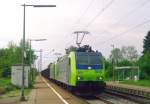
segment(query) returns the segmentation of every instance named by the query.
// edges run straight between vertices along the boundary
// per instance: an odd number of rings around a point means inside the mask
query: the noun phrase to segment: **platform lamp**
[[[24,93],[24,62],[25,48],[25,10],[26,6],[37,7],[37,8],[40,7],[38,8],[47,7],[56,7],[56,5],[32,5],[31,5],[24,4],[20,6],[23,6],[23,37],[22,50],[22,81],[21,92],[21,96],[20,100],[23,101],[25,100]]]
[[[33,81],[33,72],[31,68],[32,60],[33,58],[31,56],[31,51],[32,41],[46,41],[48,39],[29,39],[30,44],[30,48],[29,61],[31,74],[31,81]]]

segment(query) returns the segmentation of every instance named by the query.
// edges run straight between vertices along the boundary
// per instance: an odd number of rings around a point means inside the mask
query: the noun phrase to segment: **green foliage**
[[[11,66],[15,64],[21,64],[22,62],[22,45],[20,42],[20,46],[18,46],[12,41],[8,43],[8,48],[4,48],[0,49],[0,77],[10,77],[11,73]],[[33,63],[36,58],[36,55],[35,55],[33,50],[32,49],[30,50],[29,43],[30,42],[26,42],[25,46],[27,57],[25,59],[25,64],[30,64],[30,60],[29,62],[30,58],[29,59],[30,55],[30,52],[31,50],[31,63]]]
[[[105,61],[105,78],[107,79],[112,78],[112,72],[113,74],[112,67],[112,63],[110,61],[106,60]]]
[[[1,95],[0,94],[0,98],[4,98],[13,97],[19,97],[20,95],[20,89],[14,89],[16,90],[8,91],[4,91],[6,92]],[[25,88],[24,91],[25,96],[28,96],[31,90],[31,88]]]
[[[143,52],[144,54],[148,52],[150,52],[150,30],[145,37],[144,41],[142,42],[144,43],[143,48],[144,49]]]
[[[7,93],[5,92],[12,90],[9,88],[7,88],[11,85],[10,78],[0,78],[0,94]]]
[[[6,93],[6,89],[4,87],[0,87],[0,94],[2,94]]]
[[[141,77],[142,79],[147,78],[145,79],[150,79],[150,52],[145,53],[141,58],[140,57],[139,63],[141,71]]]
[[[11,73],[10,67],[6,66],[8,67],[5,67],[3,68],[2,77],[10,77]]]
[[[34,51],[32,49],[30,50],[30,44],[29,41],[27,41],[25,42],[25,53],[26,53],[25,64],[29,65],[30,63],[32,63],[33,65],[35,59],[37,58],[36,55],[34,54]],[[21,40],[19,48],[20,47],[20,49],[22,49],[23,41]],[[31,53],[31,60],[30,60],[30,53]],[[31,62],[30,61],[31,61]]]
[[[121,49],[121,53],[123,60],[127,60],[131,62],[136,61],[137,61],[138,57],[138,55],[137,51],[134,46],[123,46]]]
[[[150,30],[145,37],[144,41],[143,42],[144,46],[143,44],[143,50],[144,48],[143,53],[143,57],[142,55],[138,62],[139,66],[140,64],[141,73],[140,78],[145,79],[150,79]]]
[[[11,91],[17,89],[17,87],[11,84],[7,84],[9,85],[5,86],[5,88],[7,91]]]
[[[0,68],[0,79],[2,77],[3,69]]]
[[[138,55],[137,51],[134,46],[124,46],[120,49],[118,48],[114,48],[111,52],[110,59],[105,61],[106,73],[106,75],[105,76],[110,79],[111,78],[112,80],[113,72],[113,65],[114,67],[117,66],[121,66],[119,67],[126,66],[130,66],[137,65],[136,62],[138,59]]]
[[[20,94],[20,88],[16,86],[11,84],[11,78],[0,78],[0,99],[3,95],[4,98],[5,96],[10,97],[19,96]],[[32,86],[31,88],[25,88],[25,95],[28,95],[31,90]]]
[[[11,84],[11,78],[0,78],[0,94],[3,94],[9,91],[12,91],[18,89],[17,87]]]
[[[21,63],[21,56],[20,58],[21,54],[21,52],[20,54],[21,50],[19,46],[18,48],[13,42],[9,42],[8,47],[9,48],[4,48],[0,49],[0,76],[3,77],[9,77],[11,73],[9,72],[11,72],[10,67],[11,69],[11,65],[19,63]]]
[[[133,64],[134,63],[128,60],[123,60],[121,61],[116,65],[119,66],[132,66]]]
[[[117,63],[116,64],[122,60],[122,54],[120,49],[118,48],[116,48],[112,50],[111,53],[110,58],[115,62],[113,63]]]

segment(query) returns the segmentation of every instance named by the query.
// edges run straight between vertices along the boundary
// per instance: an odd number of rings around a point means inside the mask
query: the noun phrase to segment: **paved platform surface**
[[[150,87],[137,86],[135,85],[123,84],[116,82],[107,82],[107,85],[116,86],[120,87],[125,88],[133,89],[140,90],[148,92],[150,92]]]
[[[20,103],[20,99],[19,101],[20,97],[5,97],[7,98],[3,98],[1,99],[0,97],[0,104],[19,104]]]
[[[36,82],[34,86],[34,88],[31,92],[27,99],[27,101],[24,101],[20,103],[22,104],[64,104],[64,102],[56,95],[52,89],[47,86],[47,84],[46,84],[41,76],[38,76],[36,80]]]

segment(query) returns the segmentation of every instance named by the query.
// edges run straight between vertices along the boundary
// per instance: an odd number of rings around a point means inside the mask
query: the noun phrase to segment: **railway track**
[[[115,96],[114,94],[103,93],[99,95],[97,95],[97,97],[105,102],[107,103],[105,104],[139,104],[128,99],[123,98],[119,96]]]
[[[120,92],[128,94],[135,96],[138,96],[142,98],[150,99],[150,90],[148,88],[138,87],[125,85],[113,84],[109,84],[107,83],[106,89],[110,91]]]
[[[94,96],[96,97],[93,99],[88,99],[85,101],[89,104],[114,104],[112,102],[105,99],[103,99],[99,97]]]
[[[86,101],[90,104],[150,104],[150,99],[135,95],[131,94],[123,93],[124,92],[119,92],[111,90],[106,89],[105,92],[98,95],[92,96],[90,98],[90,96],[86,98],[84,98],[85,100]]]
[[[100,94],[95,96],[93,96],[86,98],[82,98],[89,104],[139,104],[137,103],[124,98],[117,96],[115,96],[111,94],[105,93]]]
[[[106,89],[105,92],[110,95],[111,95],[125,99],[129,99],[127,100],[132,101],[136,104],[150,104],[150,99],[143,97],[135,95],[129,93],[125,93],[120,91],[120,92],[109,89]],[[129,104],[130,104],[130,103],[129,102]]]
[[[82,101],[86,103],[84,104],[88,103],[86,104],[150,104],[150,99],[144,98],[140,96],[136,96],[136,95],[134,96],[130,94],[125,94],[127,93],[120,92],[113,90],[108,89],[106,88],[104,93],[99,94],[99,95],[90,96],[82,97],[84,96],[72,95],[77,97],[82,100],[84,100]],[[64,90],[64,88],[60,87],[60,86],[58,87]],[[65,88],[66,91],[64,92],[71,93],[69,92],[68,92]],[[54,83],[52,83],[56,85],[54,86],[58,86],[59,85],[57,85]]]

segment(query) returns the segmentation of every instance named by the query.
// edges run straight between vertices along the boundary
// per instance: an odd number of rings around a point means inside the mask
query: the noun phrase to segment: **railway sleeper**
[[[122,93],[130,94],[142,97],[146,98],[150,98],[150,93],[145,91],[132,89],[123,88],[114,86],[106,86],[106,89],[119,92]]]

